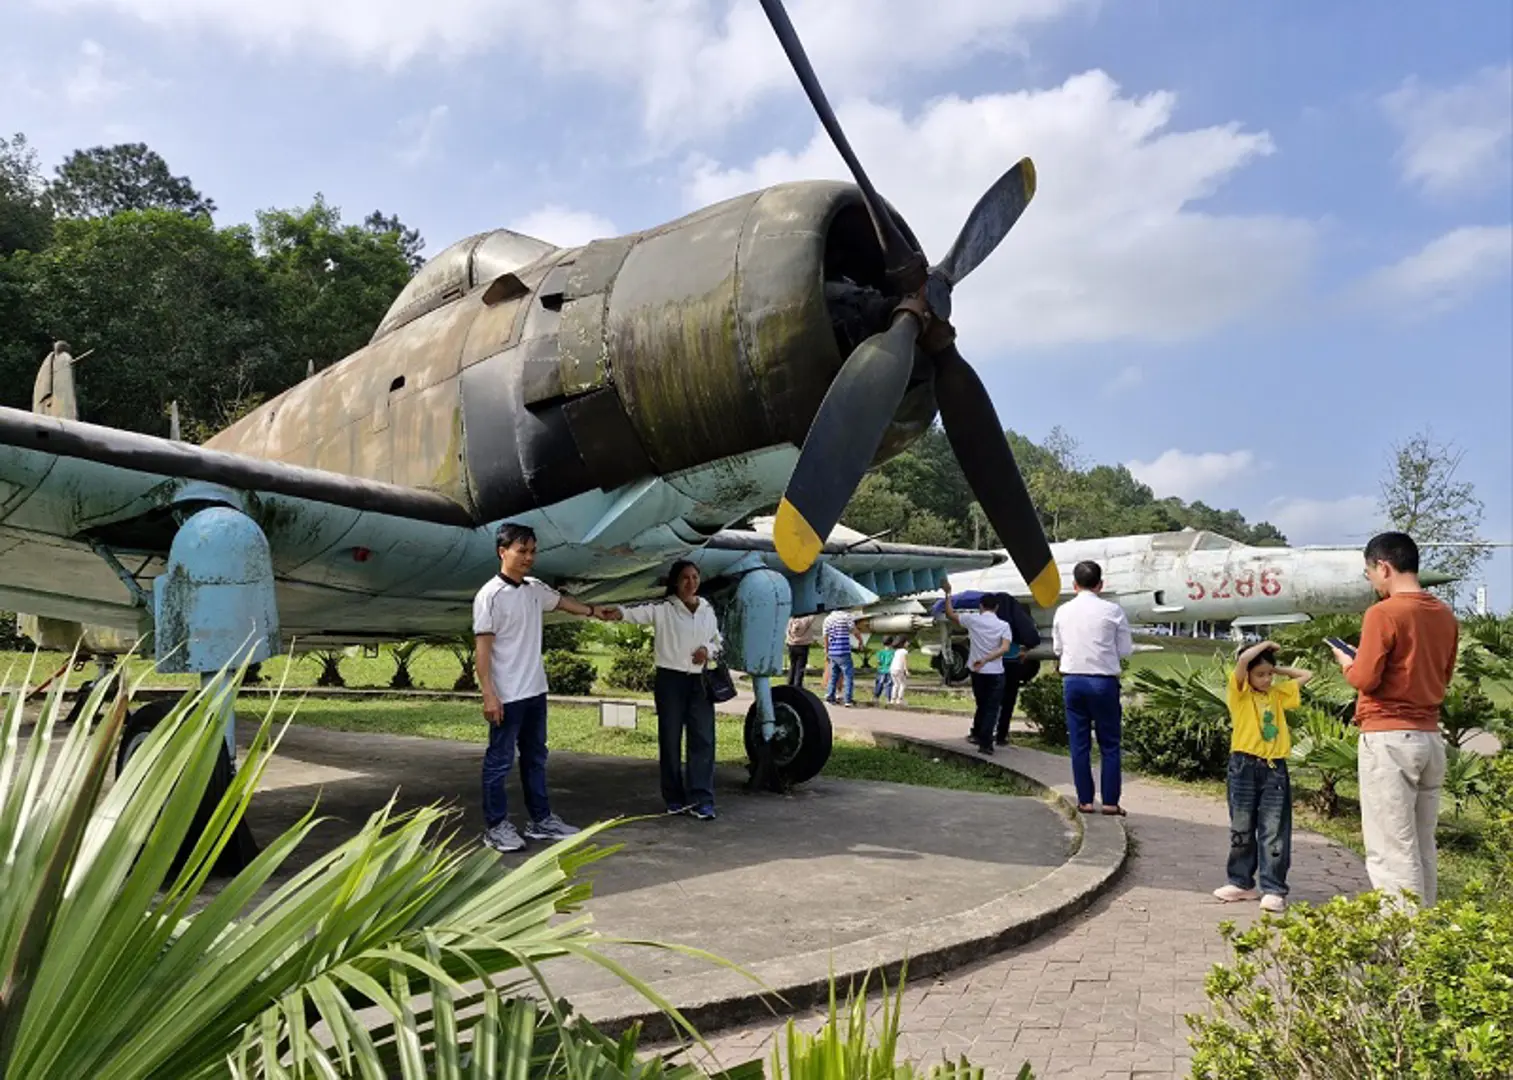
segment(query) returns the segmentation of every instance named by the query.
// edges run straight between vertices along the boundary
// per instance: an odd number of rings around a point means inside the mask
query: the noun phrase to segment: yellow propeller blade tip
[[[1023,168],[1025,195],[1027,201],[1033,199],[1037,188],[1037,175],[1033,161],[1028,157],[1024,157],[1021,162]]]
[[[823,541],[795,507],[785,498],[779,503],[774,524],[774,542],[778,553],[784,564],[794,571],[802,573],[812,565],[823,547]]]
[[[1037,605],[1043,609],[1049,609],[1053,607],[1060,595],[1061,587],[1059,569],[1053,560],[1045,566],[1030,583],[1030,590]]]

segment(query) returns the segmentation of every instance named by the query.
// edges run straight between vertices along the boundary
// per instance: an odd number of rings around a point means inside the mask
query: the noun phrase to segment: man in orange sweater
[[[1349,683],[1359,691],[1355,717],[1359,728],[1359,785],[1367,871],[1374,888],[1387,892],[1412,892],[1426,907],[1435,903],[1437,887],[1437,855],[1435,835],[1447,754],[1439,728],[1439,710],[1455,666],[1459,624],[1449,607],[1422,588],[1418,578],[1419,552],[1411,537],[1396,531],[1375,536],[1365,547],[1366,576],[1382,600],[1368,609],[1363,618],[1361,641],[1354,657],[1336,648],[1335,655]]]

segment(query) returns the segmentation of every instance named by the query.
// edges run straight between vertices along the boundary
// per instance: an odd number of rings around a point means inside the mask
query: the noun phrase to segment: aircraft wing
[[[495,560],[492,538],[474,522],[468,509],[436,493],[207,449],[196,445],[0,407],[0,606],[48,618],[96,623],[131,632],[141,629],[146,611],[146,583],[160,574],[176,528],[171,508],[186,486],[204,482],[243,493],[244,507],[267,534],[278,582],[281,619],[287,633],[309,635],[366,627],[401,634],[454,630],[472,592],[451,587],[456,580],[483,581]]]
[[[886,542],[864,539],[856,541],[831,541],[822,548],[818,561],[831,574],[840,574],[863,589],[848,602],[867,604],[881,598],[909,596],[937,589],[942,578],[960,572],[987,568],[1007,561],[1006,553]],[[705,575],[753,555],[776,570],[784,569],[771,535],[747,530],[723,530],[709,539],[695,558]]]

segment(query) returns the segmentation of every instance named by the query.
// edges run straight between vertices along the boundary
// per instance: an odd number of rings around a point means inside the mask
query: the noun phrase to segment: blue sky
[[[956,294],[961,347],[982,373],[1005,423],[1037,438],[1061,424],[1091,461],[1124,461],[1160,493],[1194,497],[1276,521],[1296,543],[1360,543],[1376,526],[1375,494],[1392,443],[1426,428],[1464,450],[1462,470],[1486,504],[1484,536],[1513,541],[1513,6],[1502,0],[1232,6],[1200,0],[941,0],[924,14],[909,0],[794,0],[790,12],[869,172],[938,258],[982,189],[1022,154],[1037,160],[1041,192],[1012,235]],[[49,169],[76,146],[145,140],[219,203],[221,223],[250,219],[258,207],[304,205],[318,189],[353,220],[378,207],[422,229],[430,253],[471,232],[505,224],[562,244],[655,224],[718,197],[782,179],[842,175],[754,0],[460,0],[427,6],[408,0],[16,0],[0,9],[0,128],[27,133]],[[1494,607],[1513,608],[1513,553],[1500,551],[1486,572]]]

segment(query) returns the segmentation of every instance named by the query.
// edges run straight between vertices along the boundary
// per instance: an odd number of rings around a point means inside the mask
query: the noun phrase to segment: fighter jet
[[[1276,547],[1247,545],[1208,531],[1191,529],[1175,532],[1059,542],[1050,546],[1066,587],[1051,605],[1038,604],[1013,566],[1001,565],[948,575],[958,606],[969,609],[983,593],[1006,593],[1026,604],[1042,633],[1042,645],[1026,654],[1027,660],[1052,658],[1050,628],[1055,609],[1071,597],[1072,568],[1081,560],[1096,560],[1104,572],[1103,596],[1120,604],[1135,626],[1220,621],[1238,628],[1296,623],[1322,614],[1363,612],[1376,597],[1364,575],[1361,547]],[[935,592],[872,606],[865,610],[873,633],[916,634],[943,628],[942,605]],[[966,642],[954,637],[945,656],[947,678],[953,681],[966,677]],[[1421,577],[1427,586],[1449,582],[1447,575],[1427,571]],[[934,652],[936,642],[925,642],[925,648]]]
[[[567,249],[502,229],[478,233],[442,250],[402,291],[367,343],[198,445],[81,423],[64,400],[73,359],[61,348],[49,357],[35,412],[0,408],[0,604],[36,616],[37,637],[94,635],[104,650],[150,632],[158,670],[214,675],[237,658],[254,663],[283,650],[292,636],[311,644],[455,634],[466,629],[471,595],[498,567],[493,537],[500,522],[531,524],[539,538],[536,575],[595,603],[655,597],[671,561],[697,552],[719,575],[712,598],[723,613],[730,665],[753,675],[752,746],[829,746],[827,716],[814,695],[768,684],[782,670],[787,616],[880,595],[848,587],[825,537],[865,472],[904,449],[939,416],[970,485],[1030,590],[1049,604],[1060,591],[1058,570],[985,388],[957,348],[950,320],[952,288],[994,251],[1034,197],[1036,174],[1028,157],[1010,167],[971,210],[953,246],[932,265],[900,215],[879,196],[851,149],[779,0],[762,4],[814,108],[857,183],[800,182],[753,191],[648,230]],[[850,553],[903,573],[912,592],[916,573],[990,565],[991,555],[876,551]],[[722,535],[728,526],[776,504],[775,533],[760,543]],[[144,706],[127,732],[140,738],[158,719]],[[817,771],[825,753],[808,753],[798,773]]]

